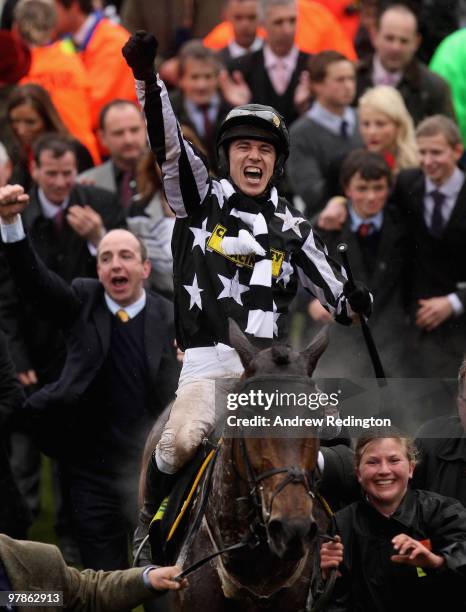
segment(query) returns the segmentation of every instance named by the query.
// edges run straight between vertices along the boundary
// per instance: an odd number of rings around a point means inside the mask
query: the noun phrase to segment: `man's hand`
[[[73,205],[68,208],[67,215],[67,220],[69,224],[78,235],[85,239],[97,248],[100,241],[105,234],[105,230],[101,216],[88,205],[84,206]]]
[[[148,572],[148,577],[152,587],[158,590],[164,590],[168,589],[172,590],[176,590],[188,587],[188,582],[186,578],[179,582],[172,580],[182,572],[182,568],[178,566],[165,566],[167,567],[154,568]]]
[[[452,316],[454,312],[450,300],[445,296],[426,299],[421,299],[418,301],[419,307],[416,314],[416,326],[427,331],[432,331],[442,323]]]
[[[321,545],[320,552],[320,567],[324,579],[327,579],[331,569],[338,568],[339,564],[343,561],[343,554],[344,548],[340,536],[335,536],[335,541],[331,542],[325,542]]]
[[[0,187],[0,217],[3,224],[7,225],[15,222],[18,214],[21,214],[27,206],[29,200],[29,196],[24,193],[24,189],[19,185],[8,185],[4,187]]]
[[[343,292],[352,310],[357,314],[369,316],[372,308],[372,304],[369,290],[364,284],[358,281],[351,283],[348,280],[343,287]]]
[[[122,53],[128,65],[132,70],[135,78],[139,80],[145,80],[153,75],[155,71],[154,63],[158,48],[158,42],[154,35],[142,30],[140,30],[131,36],[122,49]]]
[[[20,382],[23,386],[31,386],[35,384],[37,384],[38,380],[35,370],[30,370],[26,371],[17,373],[17,377]]]
[[[251,100],[252,96],[251,92],[241,72],[239,71],[234,71],[230,77],[230,75],[227,70],[222,70],[219,74],[219,86],[223,96],[228,103],[233,106],[236,106],[248,104]]]
[[[324,323],[328,323],[333,321],[333,317],[321,304],[318,299],[313,299],[308,305],[307,310],[310,317],[315,321]]]
[[[328,201],[325,207],[319,215],[317,225],[321,229],[329,231],[339,231],[342,227],[348,215],[346,204],[347,200],[341,196],[335,196]]]
[[[399,534],[392,539],[393,548],[399,553],[390,557],[392,562],[429,569],[436,569],[442,567],[445,562],[444,557],[434,554],[425,544],[410,537],[405,534]]]
[[[308,72],[305,70],[300,73],[299,81],[294,93],[294,105],[298,113],[301,114],[305,112],[309,107],[311,98],[310,77]]]

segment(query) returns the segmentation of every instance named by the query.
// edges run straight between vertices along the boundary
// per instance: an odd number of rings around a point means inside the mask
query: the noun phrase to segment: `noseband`
[[[251,464],[244,439],[240,437],[239,446],[242,460],[244,464],[246,475],[246,480],[249,492],[249,496],[237,498],[238,501],[251,501],[255,510],[255,518],[251,527],[252,532],[262,541],[266,532],[271,515],[273,502],[276,496],[281,492],[290,484],[302,484],[308,496],[313,500],[315,499],[315,494],[313,490],[317,486],[320,479],[320,473],[316,465],[310,474],[306,471],[296,466],[291,466],[279,467],[268,470],[258,475]],[[261,483],[265,480],[278,474],[285,474],[285,476],[272,492],[268,508],[264,508],[264,504],[263,493],[264,489]],[[244,480],[244,478],[239,471],[232,457],[232,463],[240,478]]]

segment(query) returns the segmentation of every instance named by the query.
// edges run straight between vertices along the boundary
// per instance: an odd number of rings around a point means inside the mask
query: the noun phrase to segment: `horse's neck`
[[[222,444],[213,478],[212,493],[206,509],[206,516],[218,547],[228,546],[237,542],[245,536],[248,532],[251,507],[248,498],[248,491],[246,483],[241,480],[231,461],[232,439],[225,439]]]

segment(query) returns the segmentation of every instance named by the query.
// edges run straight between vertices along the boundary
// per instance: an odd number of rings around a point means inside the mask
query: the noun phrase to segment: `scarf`
[[[268,197],[252,198],[242,193],[236,192],[232,185],[225,178],[221,182],[223,192],[230,206],[229,216],[239,218],[238,229],[238,237],[225,237],[222,242],[222,248],[227,255],[243,255],[254,254],[255,261],[250,281],[250,295],[254,308],[249,311],[246,332],[255,337],[273,339],[275,305],[273,301],[272,286],[272,260],[269,241],[268,224],[273,216],[278,200],[278,195],[276,189],[272,188]]]

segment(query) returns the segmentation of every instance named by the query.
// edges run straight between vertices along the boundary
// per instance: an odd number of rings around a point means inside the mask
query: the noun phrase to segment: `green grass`
[[[49,543],[58,544],[57,538],[53,528],[54,518],[54,505],[52,481],[51,463],[49,459],[42,455],[41,478],[41,511],[39,516],[30,528],[28,535],[30,540],[39,541]]]

